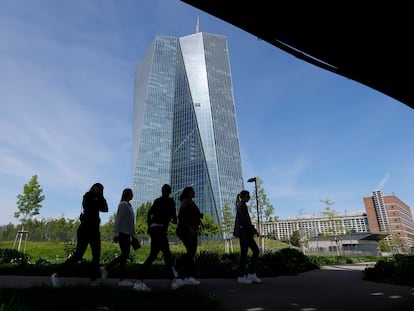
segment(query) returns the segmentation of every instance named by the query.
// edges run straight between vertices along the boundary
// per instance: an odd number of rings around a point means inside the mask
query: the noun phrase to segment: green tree
[[[390,245],[389,241],[385,240],[380,240],[378,244],[380,248],[381,251],[384,252],[390,252],[392,251],[392,247]]]
[[[264,217],[264,221],[270,221],[271,216],[274,212],[274,207],[270,203],[263,186],[263,182],[260,177],[256,177],[257,197],[260,217],[259,221],[263,221],[263,215]],[[251,214],[258,220],[257,210],[256,199],[256,188],[251,193],[250,203],[248,207]],[[277,216],[273,218],[275,221],[279,220]]]
[[[291,245],[298,247],[300,246],[300,232],[297,230],[293,232],[290,238],[290,241]]]
[[[225,242],[225,251],[226,253],[233,252],[232,238],[233,234],[235,218],[235,216],[229,204],[227,202],[223,207],[222,211],[222,215],[221,232],[223,233]]]
[[[321,200],[319,201],[325,204],[325,209],[321,212],[322,216],[329,218],[334,218],[340,216],[338,212],[330,207],[336,203],[331,201],[327,198],[326,200]]]
[[[149,202],[148,200],[148,202],[141,204],[141,206],[137,209],[136,214],[136,221],[137,223],[142,222],[146,223],[147,219],[147,216],[148,212],[152,205],[152,202]]]
[[[24,185],[23,194],[16,195],[18,199],[17,203],[18,211],[14,213],[14,218],[19,218],[20,222],[24,225],[30,218],[39,214],[39,211],[42,206],[41,203],[45,198],[45,196],[41,194],[43,190],[40,186],[37,179],[37,175],[34,175],[28,183]]]
[[[222,216],[221,231],[224,235],[225,239],[231,238],[233,233],[234,228],[235,216],[229,204],[227,203],[223,206],[222,212]]]
[[[105,224],[101,225],[100,231],[101,233],[101,237],[103,241],[111,242],[113,240],[114,228],[115,221],[116,217],[116,213],[113,213]]]
[[[202,221],[202,224],[200,228],[200,235],[206,235],[206,236],[210,235],[214,235],[220,233],[220,228],[218,224],[214,222],[214,218],[212,216],[208,214],[204,214]]]
[[[8,223],[10,224],[0,227],[0,241],[9,241],[14,239],[16,235],[17,231],[17,226],[15,229],[15,227],[12,223]]]
[[[334,221],[334,218],[336,218],[340,217],[340,214],[335,210],[331,207],[336,203],[331,201],[327,198],[326,200],[320,200],[320,202],[324,203],[325,207],[323,211],[321,212],[322,216],[327,218],[327,220],[323,221],[320,222],[322,223],[329,224],[335,227],[326,226],[328,225],[325,226],[325,230],[323,233],[324,236],[332,236],[336,232],[337,234],[341,232],[345,233],[346,229],[342,226],[341,220],[338,219]]]
[[[141,206],[137,209],[136,213],[136,217],[135,228],[137,234],[142,235],[147,235],[148,226],[147,223],[147,216],[148,212],[152,205],[152,202],[148,202],[141,204]]]
[[[46,224],[47,229],[45,233],[47,240],[54,241],[63,241],[65,242],[70,241],[74,242],[76,240],[76,236],[77,228],[79,227],[80,223],[79,219],[66,219],[62,216],[57,219],[50,219]]]

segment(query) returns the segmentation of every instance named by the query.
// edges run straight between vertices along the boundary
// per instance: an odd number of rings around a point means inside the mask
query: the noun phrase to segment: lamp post
[[[255,177],[247,179],[247,182],[254,182],[255,186],[255,192],[256,204],[257,214],[258,228],[259,236],[260,234],[260,224],[259,205],[258,201],[257,184],[257,178]]]
[[[260,221],[259,204],[258,200],[257,183],[257,178],[258,177],[248,178],[247,182],[254,182],[255,186],[255,193],[256,203],[257,217],[258,229],[257,227],[259,241],[259,245],[261,245],[262,246],[261,248],[263,251],[263,246],[261,244],[260,227]]]

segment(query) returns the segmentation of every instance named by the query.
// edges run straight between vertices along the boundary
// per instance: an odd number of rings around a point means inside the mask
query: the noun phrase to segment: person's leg
[[[186,278],[192,276],[192,258],[193,248],[191,238],[188,236],[183,236],[181,239],[185,247],[186,251],[186,252],[183,256],[183,266],[184,264],[183,271],[183,277]]]
[[[194,277],[196,273],[194,258],[196,254],[197,248],[197,235],[188,234],[180,237],[186,249],[186,253],[183,256],[183,272],[182,276],[184,280],[183,281],[183,285],[199,285],[200,281],[196,280]]]
[[[188,268],[189,273],[188,273],[190,277],[195,276],[196,272],[196,268],[194,259],[197,251],[197,237],[195,234],[194,236],[190,236],[187,246],[187,249],[189,269]]]
[[[196,280],[194,277],[196,274],[196,267],[194,259],[196,254],[197,248],[197,235],[189,235],[185,241],[184,244],[187,250],[185,259],[186,259],[185,267],[185,271],[183,283],[185,285],[199,285],[200,281]]]
[[[171,252],[169,247],[169,243],[168,238],[166,234],[162,233],[160,237],[160,249],[163,254],[165,267],[168,274],[168,278],[172,280],[176,278],[173,271],[173,262]]]
[[[100,258],[101,248],[101,241],[100,234],[99,230],[95,230],[90,233],[91,237],[89,243],[91,247],[92,256],[92,260],[90,266],[90,279],[94,281],[96,278],[100,270],[99,269]]]
[[[249,265],[248,269],[248,273],[253,274],[256,272],[256,268],[259,255],[259,248],[256,242],[253,237],[252,238],[248,240],[248,247],[252,250],[252,254]]]
[[[153,262],[154,262],[157,257],[160,250],[160,235],[158,230],[151,227],[150,232],[151,244],[150,253],[139,271],[138,276],[138,280],[143,281],[149,268]]]
[[[165,268],[168,274],[168,277],[171,281],[171,287],[174,291],[175,290],[185,285],[182,279],[178,279],[178,272],[174,270],[173,263],[172,255],[169,247],[169,243],[168,238],[165,231],[163,230],[160,237],[160,249],[163,254],[164,260]]]
[[[61,266],[59,266],[56,272],[57,276],[62,276],[66,273],[67,269],[75,263],[81,260],[87,248],[88,244],[87,233],[83,228],[79,227],[77,231],[77,241],[76,248],[74,254],[67,259]]]
[[[126,276],[126,268],[127,262],[130,256],[130,239],[131,239],[130,235],[129,235],[121,233],[119,235],[119,243],[121,251],[121,255],[119,257],[119,266],[120,280],[124,280]]]
[[[248,243],[247,239],[243,238],[241,238],[239,239],[240,245],[240,254],[238,266],[238,276],[241,277],[246,275],[247,254],[248,252]]]
[[[120,233],[118,237],[118,243],[121,251],[121,255],[120,255],[115,258],[109,263],[104,267],[106,271],[109,271],[113,269],[118,265],[119,265],[119,270],[120,280],[124,279],[126,275],[126,270],[127,260],[129,259],[130,253],[130,235],[124,234],[125,233]]]
[[[113,260],[103,267],[108,271],[108,272],[113,269],[118,265],[120,264],[121,259],[121,255],[116,257]],[[122,251],[121,249],[121,253],[122,255]]]

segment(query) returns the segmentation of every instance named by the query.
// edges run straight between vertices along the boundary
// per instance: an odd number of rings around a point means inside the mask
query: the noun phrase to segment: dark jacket
[[[177,223],[177,219],[175,203],[174,199],[168,197],[164,197],[162,196],[156,199],[155,199],[151,207],[148,212],[147,217],[147,222],[149,229],[152,224],[156,224],[164,226],[165,231],[167,231],[170,222]]]
[[[99,212],[108,212],[108,206],[106,201],[103,195],[97,194],[91,191],[84,194],[82,204],[83,208],[83,212],[80,217],[81,225],[86,226],[92,229],[99,228],[100,221]]]
[[[244,238],[249,238],[255,236],[253,235],[257,235],[257,231],[253,224],[252,224],[251,220],[246,203],[242,201],[240,201],[237,206],[236,211],[235,225],[234,227],[233,234],[235,237]]]
[[[186,198],[181,201],[180,205],[180,209],[178,215],[177,235],[180,237],[180,235],[190,234],[192,235],[196,234],[198,229],[201,224],[201,219],[202,215],[197,205],[189,198]]]

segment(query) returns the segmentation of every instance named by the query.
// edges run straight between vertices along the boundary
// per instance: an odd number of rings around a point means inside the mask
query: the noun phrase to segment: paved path
[[[381,311],[390,311],[409,298],[414,299],[414,289],[409,286],[402,286],[366,281],[362,280],[365,264],[352,264],[346,265],[326,266],[319,270],[315,270],[291,276],[282,276],[267,278],[263,278],[263,284],[240,285],[233,279],[201,279],[201,287],[221,300],[228,311],[263,311],[278,310],[325,311],[364,311],[368,310]],[[4,276],[0,277],[0,287],[26,287],[50,284],[50,279],[46,277],[18,276]],[[149,287],[169,288],[169,280],[147,280]],[[88,279],[74,278],[63,278],[67,284],[86,283]],[[117,284],[117,279],[106,279],[104,284]]]

